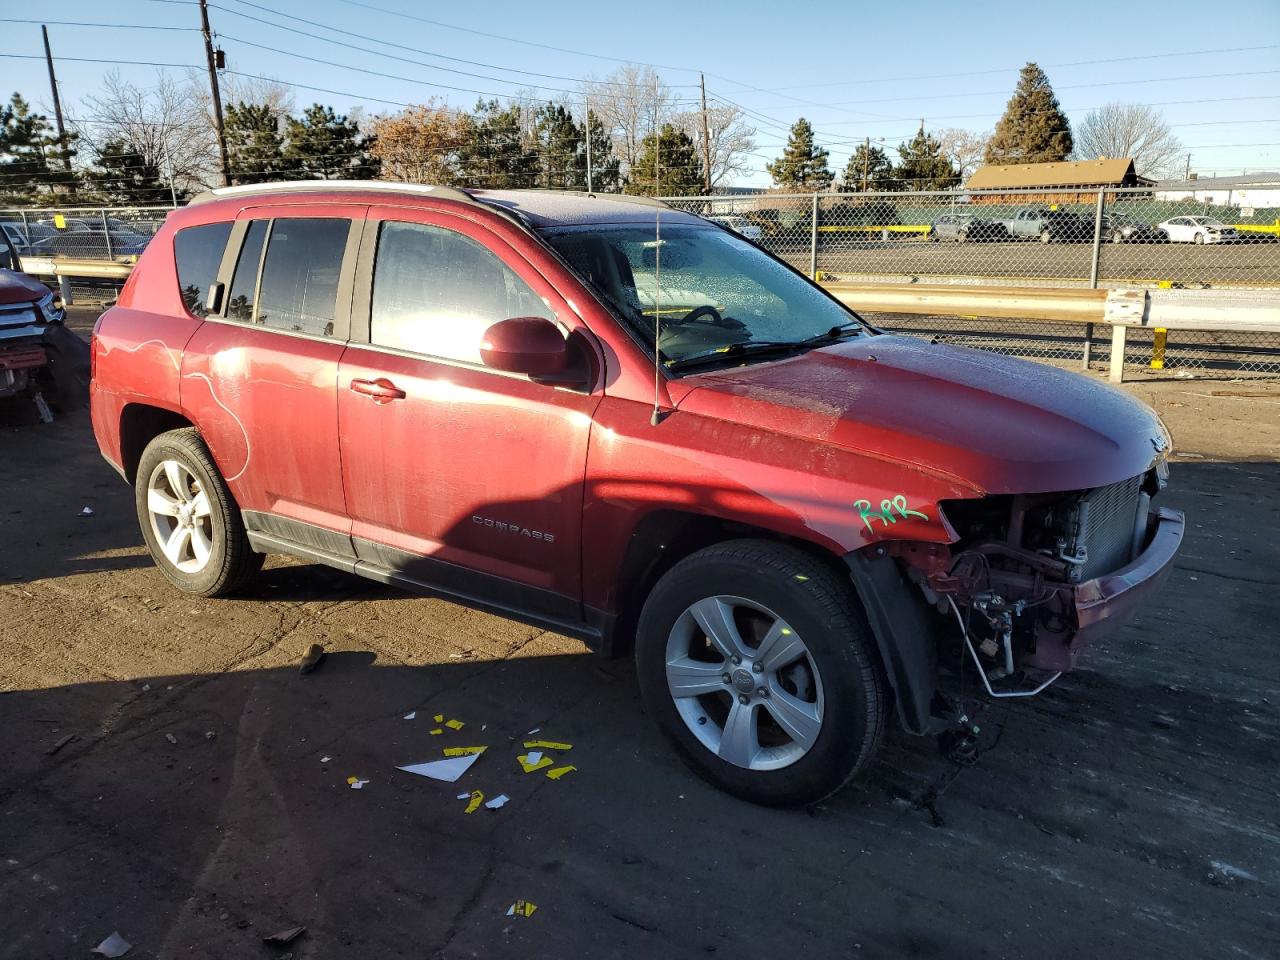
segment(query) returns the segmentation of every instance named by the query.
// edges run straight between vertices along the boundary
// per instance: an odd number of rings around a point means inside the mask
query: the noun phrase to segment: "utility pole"
[[[1187,153],[1186,164],[1184,179],[1189,181],[1190,177],[1190,173],[1191,153]]]
[[[589,95],[584,93],[586,156],[586,187],[589,194],[593,193],[591,131],[591,116],[589,102]]]
[[[862,192],[865,193],[868,191],[869,161],[870,137],[867,137],[864,144],[863,182],[862,187]]]
[[[217,73],[217,67],[208,16],[207,0],[199,0],[202,33],[206,52],[208,71],[210,80],[215,130],[219,148],[223,186],[231,186],[230,166],[224,126],[221,98]]]
[[[705,87],[705,77],[700,72],[701,102],[701,114],[704,154],[704,187],[706,196],[710,196],[712,191],[711,172],[711,150],[709,136],[709,128]]]
[[[55,113],[57,131],[64,169],[69,173],[72,169],[62,110],[48,34],[46,25],[42,25],[42,35]]]

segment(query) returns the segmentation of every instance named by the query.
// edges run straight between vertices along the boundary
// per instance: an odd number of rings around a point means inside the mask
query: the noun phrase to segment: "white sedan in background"
[[[763,237],[763,232],[760,226],[740,215],[716,215],[705,218],[735,232],[747,239],[754,242],[759,242]]]
[[[1239,240],[1238,230],[1212,217],[1200,216],[1181,216],[1172,218],[1159,224],[1158,228],[1165,232],[1171,242],[1178,242],[1202,244],[1209,243],[1232,242]]]

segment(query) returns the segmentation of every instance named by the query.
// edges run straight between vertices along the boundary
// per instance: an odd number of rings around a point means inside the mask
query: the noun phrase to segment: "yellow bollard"
[[[1167,340],[1167,328],[1154,328],[1152,359],[1150,363],[1150,369],[1164,369]]]

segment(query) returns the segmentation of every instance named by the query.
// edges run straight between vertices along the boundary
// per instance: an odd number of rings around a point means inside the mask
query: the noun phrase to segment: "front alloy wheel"
[[[182,463],[172,459],[160,461],[153,470],[147,485],[147,509],[153,534],[165,558],[180,572],[196,575],[208,565],[213,545],[212,513],[208,496],[202,488],[200,479]]]

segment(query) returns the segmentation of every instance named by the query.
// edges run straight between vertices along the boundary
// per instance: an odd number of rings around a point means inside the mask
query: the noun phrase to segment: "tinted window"
[[[231,221],[187,228],[177,232],[174,241],[175,258],[180,289],[186,309],[195,316],[203,317],[207,315],[206,302],[209,287],[216,279],[225,247],[232,227]]]
[[[371,315],[371,339],[374,344],[457,360],[480,363],[479,345],[487,328],[498,321],[519,316],[538,316],[554,320],[554,315],[539,297],[498,257],[478,243],[453,231],[419,224],[388,222],[382,227],[376,256]]]
[[[231,319],[249,322],[253,320],[255,293],[260,259],[269,221],[255,219],[246,232],[235,270],[227,303],[226,316]]]
[[[256,321],[271,328],[332,337],[338,284],[350,223],[347,219],[275,219],[269,234],[258,297]]]

